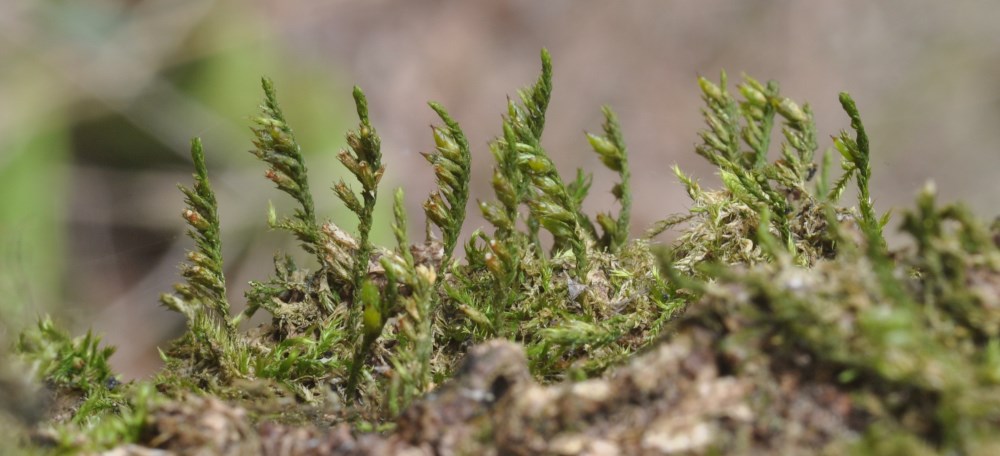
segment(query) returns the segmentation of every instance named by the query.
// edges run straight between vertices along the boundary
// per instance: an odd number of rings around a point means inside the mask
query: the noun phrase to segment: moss
[[[270,80],[263,80],[264,101],[255,122],[254,154],[269,166],[265,176],[299,203],[289,218],[268,207],[270,226],[291,233],[318,262],[316,271],[299,267],[291,255],[276,254],[272,277],[251,284],[245,312],[233,316],[225,296],[218,213],[199,141],[192,142],[196,185],[181,188],[187,200],[184,216],[196,245],[181,272],[186,281],[161,299],[166,307],[187,317],[188,331],[161,352],[166,368],[152,379],[118,386],[106,362],[112,351],[91,335],[73,340],[46,320],[23,334],[17,349],[55,393],[73,399],[33,432],[60,451],[96,450],[130,442],[153,446],[233,451],[233,441],[266,439],[266,422],[281,426],[352,426],[355,432],[393,432],[409,405],[451,378],[472,345],[499,337],[523,344],[531,376],[543,385],[602,377],[648,347],[683,343],[689,352],[712,360],[723,385],[732,376],[761,392],[751,404],[754,429],[734,422],[718,426],[728,434],[703,451],[793,450],[806,441],[834,452],[976,452],[997,445],[990,431],[1000,419],[1000,344],[998,231],[982,225],[960,206],[937,207],[930,189],[918,196],[916,209],[903,215],[902,229],[916,240],[914,248],[888,252],[882,233],[889,216],[876,214],[868,188],[871,175],[869,142],[856,105],[846,93],[840,99],[853,127],[834,138],[843,172],[834,180],[830,153],[813,162],[819,146],[810,108],[781,96],[778,85],[745,78],[731,95],[725,73],[719,84],[700,78],[706,128],[696,152],[717,166],[724,187],[708,190],[675,167],[692,200],[690,211],[658,222],[643,238],[628,240],[631,206],[627,148],[614,113],[605,107],[603,133],[586,136],[602,163],[620,177],[611,190],[621,208],[592,217],[581,210],[592,181],[583,171],[567,182],[540,143],[552,89],[552,58],[543,50],[541,77],[507,105],[500,136],[488,145],[496,162],[491,183],[497,200],[478,202],[492,229],[477,229],[465,243],[465,258],[453,254],[465,219],[471,153],[461,127],[439,104],[430,103],[445,125],[432,128],[434,152],[425,154],[439,185],[423,204],[428,236],[414,245],[408,238],[403,190],[394,192],[393,247],[369,244],[374,205],[385,166],[363,92],[354,89],[360,125],[347,135],[350,148],[337,156],[361,184],[360,194],[339,181],[333,192],[360,220],[354,233],[315,213],[306,164]],[[822,407],[832,407],[834,427],[806,422],[807,434],[790,434],[796,416],[818,418]],[[201,439],[197,424],[214,417],[232,425],[213,439]],[[852,180],[859,189],[858,209],[843,206],[839,198]],[[485,423],[473,434],[477,442],[502,435],[502,425]],[[670,227],[681,230],[675,242],[663,249],[650,240]],[[260,310],[271,315],[266,325],[244,331],[240,324]],[[552,233],[552,246],[540,241],[542,228]],[[772,130],[780,125],[781,142],[772,146]],[[565,424],[577,432],[586,430],[583,422]],[[807,410],[790,408],[798,397]]]

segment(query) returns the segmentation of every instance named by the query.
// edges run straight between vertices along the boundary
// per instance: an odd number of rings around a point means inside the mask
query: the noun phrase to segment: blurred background
[[[780,81],[785,95],[813,105],[823,147],[849,122],[836,101],[839,90],[854,94],[873,142],[874,189],[877,210],[908,206],[915,191],[933,179],[944,201],[964,200],[983,217],[994,217],[1000,198],[1000,27],[1000,10],[992,2],[915,0],[815,2],[767,1],[460,1],[5,0],[0,11],[0,306],[7,333],[49,311],[78,334],[90,327],[120,348],[112,360],[125,379],[147,375],[159,367],[156,347],[183,331],[183,320],[159,307],[157,297],[178,280],[177,266],[192,243],[183,235],[182,198],[175,184],[190,184],[189,138],[202,136],[220,208],[231,301],[241,303],[247,280],[267,278],[274,250],[286,249],[308,264],[288,235],[265,230],[267,200],[287,215],[294,206],[263,178],[264,166],[250,155],[249,116],[257,112],[260,76],[274,78],[285,113],[304,148],[319,212],[352,230],[357,222],[337,205],[330,187],[343,174],[335,158],[346,130],[356,125],[350,88],[356,83],[366,90],[387,166],[383,189],[405,186],[415,238],[422,232],[420,203],[434,186],[432,173],[418,152],[432,149],[430,99],[443,103],[464,128],[473,146],[473,199],[491,199],[489,140],[498,134],[506,97],[537,78],[540,48],[547,47],[554,57],[555,87],[543,143],[567,178],[579,167],[596,174],[588,209],[611,209],[613,175],[601,166],[581,133],[600,130],[600,105],[608,104],[618,111],[630,149],[636,202],[632,230],[638,234],[656,220],[684,209],[689,201],[669,169],[675,162],[711,187],[718,183],[712,169],[693,153],[701,123],[697,75],[716,78],[720,70]],[[483,225],[480,217],[470,217],[467,229]]]

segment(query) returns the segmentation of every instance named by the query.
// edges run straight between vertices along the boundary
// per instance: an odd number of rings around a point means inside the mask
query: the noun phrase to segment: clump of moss
[[[32,328],[21,333],[18,340],[16,350],[24,357],[34,363],[33,370],[37,370],[40,376],[48,380],[54,386],[75,390],[87,396],[97,390],[113,388],[117,381],[113,375],[107,359],[116,351],[113,347],[100,347],[100,338],[88,332],[85,336],[74,339],[56,326],[50,318],[43,318]]]
[[[544,380],[596,375],[650,341],[680,303],[665,299],[666,284],[659,274],[647,240],[628,241],[630,201],[627,149],[613,111],[605,107],[603,133],[586,135],[602,162],[621,177],[611,190],[622,205],[617,217],[605,212],[593,219],[582,211],[582,202],[590,190],[591,177],[579,171],[575,179],[565,182],[540,143],[553,84],[549,53],[542,51],[542,73],[534,85],[520,92],[520,103],[510,101],[500,137],[489,145],[497,164],[493,182],[498,202],[480,202],[480,208],[494,227],[492,236],[478,230],[467,242],[464,262],[453,254],[465,218],[471,151],[459,124],[437,103],[430,104],[444,124],[433,128],[433,151],[426,154],[439,186],[424,204],[429,236],[421,243],[409,244],[403,191],[395,192],[394,230],[397,245],[385,248],[368,243],[374,207],[384,169],[378,135],[370,121],[364,92],[354,89],[360,125],[346,136],[349,147],[337,158],[358,179],[360,193],[341,180],[333,186],[334,193],[359,219],[358,229],[353,233],[316,215],[306,165],[293,132],[280,107],[273,83],[263,80],[264,100],[254,126],[254,155],[268,165],[266,177],[298,203],[291,217],[281,218],[274,207],[267,212],[271,227],[292,233],[318,261],[318,270],[301,269],[291,255],[276,255],[274,277],[251,284],[246,311],[233,316],[226,297],[218,213],[200,141],[193,141],[194,187],[181,187],[188,206],[182,213],[196,244],[181,272],[186,281],[161,299],[166,307],[187,317],[189,330],[161,353],[167,367],[152,381],[167,399],[181,400],[189,390],[237,401],[264,417],[285,422],[347,420],[363,426],[388,422],[411,401],[448,378],[465,350],[474,343],[499,336],[524,342],[530,349],[534,374]],[[262,309],[271,315],[270,323],[246,332],[239,324]],[[303,402],[300,412],[276,414],[283,397]],[[248,388],[267,392],[270,406],[242,392]],[[541,229],[551,232],[555,243],[546,247],[538,236]]]
[[[780,95],[778,85],[773,82],[764,85],[747,76],[738,88],[744,99],[738,100],[728,91],[726,74],[722,73],[720,86],[702,77],[699,81],[707,107],[703,113],[708,128],[700,133],[703,143],[696,148],[697,153],[718,167],[724,188],[719,190],[705,190],[676,166],[673,171],[684,185],[693,202],[689,213],[669,219],[657,226],[655,230],[662,230],[673,224],[691,220],[691,224],[671,247],[673,254],[670,266],[683,273],[698,274],[697,265],[705,262],[751,265],[773,260],[760,240],[763,234],[784,247],[796,264],[807,266],[819,259],[835,255],[835,244],[829,233],[830,214],[850,215],[837,204],[861,157],[853,157],[845,152],[843,163],[844,174],[834,184],[830,182],[831,157],[828,151],[819,167],[813,160],[817,148],[816,130],[808,104],[802,106]],[[778,119],[783,121],[780,149],[781,158],[772,162],[768,158],[772,130]],[[866,186],[869,174],[858,180]]]
[[[703,133],[709,153],[700,152],[719,166],[726,189],[704,192],[690,179],[678,172],[695,202],[691,217],[693,221],[676,242],[664,265],[676,284],[683,285],[694,301],[675,328],[708,328],[720,370],[730,376],[750,380],[762,394],[754,406],[755,422],[768,428],[752,431],[773,435],[769,449],[781,452],[804,430],[835,452],[990,453],[999,445],[993,432],[1000,414],[997,363],[1000,269],[996,236],[960,205],[936,206],[932,185],[918,195],[916,209],[905,213],[900,228],[915,241],[912,248],[889,252],[882,234],[889,215],[876,216],[869,191],[869,142],[854,102],[846,93],[840,96],[855,133],[842,132],[833,143],[842,156],[844,173],[831,187],[826,182],[827,158],[816,186],[808,192],[803,185],[813,173],[784,173],[792,146],[784,145],[784,161],[759,166],[746,153],[741,166],[718,156],[712,132]],[[839,208],[834,204],[852,177],[859,188],[859,208]],[[841,426],[841,432],[817,422],[796,422],[810,403],[824,409],[826,425]],[[770,103],[791,120],[809,117],[807,109],[776,99]],[[726,99],[725,93],[702,81],[707,103],[712,107],[713,98]],[[799,412],[780,405],[800,396]],[[718,132],[718,121],[706,110],[709,126]],[[791,144],[797,141],[786,125],[784,136]],[[776,204],[770,190],[785,197]],[[749,121],[748,101],[740,105]],[[752,127],[742,127],[744,140]],[[741,86],[749,101],[754,95]]]
[[[579,169],[572,180],[565,180],[540,143],[552,89],[552,59],[543,50],[541,76],[508,104],[499,136],[488,145],[496,164],[491,181],[496,200],[477,202],[491,229],[477,229],[465,243],[465,259],[455,254],[468,200],[471,150],[459,124],[438,103],[429,104],[444,124],[432,128],[433,151],[425,154],[439,186],[424,202],[427,238],[414,244],[408,239],[403,190],[394,191],[393,246],[376,246],[368,239],[385,164],[363,91],[353,90],[360,123],[337,158],[355,176],[360,192],[340,180],[332,191],[358,219],[353,232],[316,214],[305,161],[270,80],[263,80],[264,101],[254,123],[254,155],[268,166],[265,176],[298,203],[289,218],[267,209],[270,227],[291,233],[319,267],[304,269],[288,254],[276,254],[272,278],[251,284],[245,312],[233,315],[226,297],[218,213],[200,142],[193,141],[194,187],[181,187],[188,207],[182,212],[196,245],[180,272],[186,281],[161,299],[166,307],[187,317],[188,331],[162,352],[166,368],[152,380],[118,386],[94,337],[72,340],[43,321],[38,331],[25,333],[18,348],[57,391],[76,391],[78,399],[68,413],[54,416],[50,440],[64,450],[98,449],[124,442],[198,446],[180,435],[189,417],[212,413],[234,424],[218,446],[255,433],[245,422],[275,422],[288,425],[349,423],[356,431],[389,430],[410,403],[449,379],[471,345],[502,337],[525,345],[530,372],[541,384],[595,378],[652,343],[698,328],[701,356],[714,356],[720,375],[750,379],[762,392],[752,428],[727,427],[732,433],[716,449],[746,448],[748,434],[772,450],[793,448],[779,439],[793,420],[784,405],[808,384],[833,393],[847,405],[834,411],[839,429],[811,440],[843,449],[885,451],[880,445],[969,452],[995,444],[988,431],[1000,418],[995,389],[1000,376],[997,231],[984,228],[959,206],[937,207],[929,191],[919,196],[916,210],[903,216],[903,227],[917,242],[911,251],[888,252],[882,233],[889,215],[876,215],[870,193],[870,145],[857,108],[847,93],[840,96],[853,128],[833,139],[843,172],[833,180],[830,151],[816,165],[816,130],[810,109],[782,96],[776,83],[762,84],[747,76],[738,86],[740,99],[730,93],[724,73],[719,84],[700,78],[706,125],[696,152],[718,167],[724,188],[708,191],[675,167],[693,202],[691,210],[657,223],[644,238],[629,240],[631,204],[628,150],[614,112],[605,107],[602,133],[586,135],[601,163],[619,176],[611,189],[620,209],[591,217],[581,209],[593,179]],[[672,226],[683,226],[680,235],[667,250],[656,250],[649,239]],[[858,208],[841,207],[840,197],[853,179],[859,191]],[[271,319],[259,328],[243,329],[241,323],[263,309]],[[780,159],[770,159],[772,130],[781,122]],[[542,242],[542,229],[551,233],[552,243]]]
[[[914,238],[917,247],[888,254],[872,246],[882,243],[881,237],[865,236],[858,247],[851,242],[840,242],[835,257],[820,259],[808,268],[794,264],[791,253],[781,248],[770,252],[775,259],[749,268],[714,266],[703,269],[711,281],[691,281],[690,285],[702,298],[693,304],[677,324],[679,328],[704,328],[714,335],[711,344],[721,371],[732,377],[751,380],[762,393],[754,408],[755,422],[766,423],[778,449],[792,428],[804,425],[780,405],[801,396],[800,413],[811,403],[823,409],[828,421],[850,433],[836,432],[818,441],[848,453],[928,454],[932,453],[989,454],[1000,445],[993,431],[1000,416],[996,306],[1000,280],[1000,254],[991,232],[959,206],[936,207],[930,188],[920,194],[916,210],[905,213],[902,229]],[[806,422],[805,429],[820,432],[819,422]]]

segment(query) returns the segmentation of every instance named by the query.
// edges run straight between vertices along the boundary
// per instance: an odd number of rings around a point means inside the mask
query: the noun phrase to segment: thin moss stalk
[[[361,287],[357,285],[362,283],[362,279],[367,272],[369,261],[373,247],[370,243],[369,238],[373,223],[373,215],[378,195],[378,185],[385,170],[382,160],[381,149],[381,141],[370,121],[367,100],[360,87],[355,86],[353,92],[356,108],[360,123],[357,130],[348,132],[347,140],[350,150],[343,150],[337,155],[340,162],[354,175],[361,185],[361,201],[342,179],[334,187],[335,192],[348,208],[357,215],[359,220],[358,229],[359,234],[357,251],[354,257],[352,276],[353,292],[356,304],[361,297]],[[353,305],[348,324],[354,325],[361,310],[359,305]]]
[[[604,136],[587,133],[587,138],[590,144],[605,166],[619,175],[619,182],[614,185],[611,191],[620,204],[620,210],[617,218],[613,218],[610,213],[599,213],[596,220],[603,230],[603,234],[599,240],[602,246],[612,251],[620,249],[628,239],[630,226],[631,206],[630,172],[628,162],[628,153],[617,117],[610,107],[604,106],[602,110],[605,120],[603,126]]]
[[[422,154],[434,168],[438,188],[423,205],[427,218],[440,228],[443,238],[445,263],[449,262],[458,240],[465,217],[469,191],[469,180],[471,176],[471,154],[468,142],[458,123],[454,121],[440,104],[431,102],[430,106],[439,116],[445,124],[444,128],[432,127],[436,149],[433,153]]]
[[[842,132],[835,140],[835,145],[840,152],[844,160],[845,176],[854,175],[856,179],[858,189],[861,220],[864,230],[876,233],[881,237],[882,228],[888,223],[889,212],[880,218],[876,216],[872,198],[869,187],[871,177],[870,154],[869,141],[858,110],[854,101],[848,93],[844,92],[839,96],[841,104],[851,119],[851,126],[855,131],[855,137],[851,138],[846,132]],[[877,246],[884,249],[884,241]]]
[[[186,280],[186,284],[179,284],[175,287],[177,295],[166,294],[160,297],[163,305],[186,316],[191,323],[200,315],[206,315],[211,319],[222,325],[231,333],[235,333],[236,329],[234,324],[230,319],[230,308],[226,295],[226,285],[224,277],[220,228],[216,199],[209,182],[203,149],[200,139],[196,138],[191,141],[191,154],[195,169],[193,188],[179,186],[188,206],[181,214],[190,227],[186,234],[196,242],[197,250],[188,252],[187,258],[190,263],[182,266],[181,274]]]
[[[267,78],[262,78],[261,82],[265,97],[260,116],[252,119],[257,126],[253,128],[255,149],[250,152],[270,166],[264,176],[276,184],[277,188],[295,199],[300,204],[291,219],[279,219],[275,216],[268,217],[271,226],[291,231],[299,240],[304,250],[319,255],[320,249],[320,232],[308,180],[306,167],[300,146],[279,105],[273,82]]]

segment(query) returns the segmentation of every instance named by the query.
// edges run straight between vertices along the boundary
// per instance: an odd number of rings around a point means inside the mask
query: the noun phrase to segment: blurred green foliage
[[[17,12],[26,22],[21,36],[4,35],[11,40],[0,44],[5,61],[0,68],[0,81],[13,89],[5,103],[9,114],[0,116],[0,252],[0,308],[7,323],[36,314],[35,309],[57,310],[66,302],[88,307],[101,305],[100,294],[74,288],[68,278],[98,290],[123,285],[114,281],[131,260],[144,269],[155,262],[158,252],[142,252],[122,261],[102,262],[119,252],[84,253],[77,261],[110,264],[108,271],[97,267],[73,271],[71,242],[88,246],[94,231],[113,239],[129,228],[128,221],[144,215],[128,212],[161,194],[173,193],[173,186],[155,187],[162,180],[151,181],[141,193],[110,177],[101,189],[88,189],[86,178],[78,178],[77,170],[97,171],[97,176],[115,176],[114,170],[123,169],[164,176],[163,182],[179,181],[189,167],[186,146],[190,133],[204,136],[214,170],[259,173],[247,151],[250,147],[241,119],[254,110],[253,101],[244,95],[255,90],[261,73],[269,74],[286,89],[282,93],[289,106],[288,116],[300,129],[304,155],[318,157],[312,161],[320,188],[327,187],[343,173],[335,164],[336,151],[346,143],[340,133],[348,121],[340,109],[343,90],[328,63],[312,65],[281,47],[281,41],[271,39],[265,11],[226,2],[188,2],[169,9],[157,4],[36,2]],[[107,192],[108,198],[142,199],[112,210],[110,215],[90,210],[95,192]],[[349,215],[330,197],[316,201],[320,216],[341,220]],[[228,227],[261,227],[267,222],[263,210],[243,220],[227,220]],[[242,189],[220,182],[223,200],[246,197]],[[178,224],[166,223],[138,236],[179,231]],[[389,227],[377,226],[373,232],[374,240],[388,240]],[[80,219],[90,225],[76,233],[69,232]],[[385,215],[390,206],[380,203],[377,213]]]
[[[0,251],[0,307],[5,323],[20,322],[29,307],[39,310],[49,307],[57,299],[62,271],[60,259],[64,251],[65,226],[62,222],[64,212],[68,153],[66,130],[46,125],[38,125],[6,140],[0,139],[0,149],[7,153],[0,156]]]

